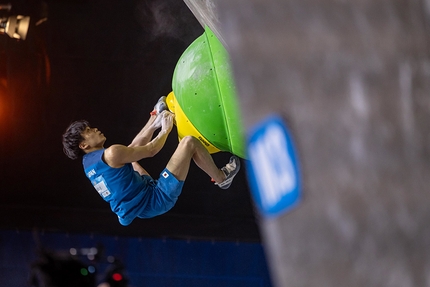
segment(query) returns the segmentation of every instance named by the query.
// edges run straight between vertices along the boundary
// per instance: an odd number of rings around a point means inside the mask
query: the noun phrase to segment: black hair
[[[79,146],[84,139],[82,136],[82,134],[86,128],[90,126],[86,120],[81,120],[71,123],[62,137],[63,150],[66,155],[71,159],[76,159],[81,156],[85,154],[83,150]]]

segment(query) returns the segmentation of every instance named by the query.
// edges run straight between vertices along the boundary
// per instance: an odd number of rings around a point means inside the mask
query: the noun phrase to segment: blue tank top
[[[101,197],[110,204],[112,211],[118,215],[119,222],[123,225],[129,225],[133,220],[138,215],[143,213],[148,201],[149,190],[158,183],[149,177],[143,177],[133,169],[131,163],[126,164],[120,168],[112,168],[103,161],[102,157],[105,149],[101,149],[84,155],[83,160],[83,166],[87,177]]]

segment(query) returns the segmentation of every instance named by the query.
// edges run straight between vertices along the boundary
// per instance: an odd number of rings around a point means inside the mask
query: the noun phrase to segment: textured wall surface
[[[255,0],[221,1],[216,1],[221,33],[230,52],[245,123],[248,130],[270,114],[277,113],[285,117],[296,141],[301,162],[303,182],[303,202],[293,211],[273,220],[261,220],[260,225],[276,286],[412,286],[430,286],[430,252],[428,246],[430,239],[430,175],[430,112],[429,1],[379,1]]]
[[[221,25],[219,17],[218,6],[216,1],[208,0],[184,0],[184,2],[195,16],[196,18],[203,27],[206,25],[210,27],[219,40],[225,45],[226,45],[225,41],[221,32],[220,31]]]

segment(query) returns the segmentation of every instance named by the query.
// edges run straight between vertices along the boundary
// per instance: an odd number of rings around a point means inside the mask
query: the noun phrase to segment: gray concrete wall
[[[219,30],[230,54],[247,131],[273,112],[285,117],[296,142],[300,158],[303,183],[303,201],[296,209],[275,219],[261,218],[260,226],[275,286],[328,286],[397,286],[401,287],[430,286],[430,103],[429,1],[315,0],[218,0],[213,2],[219,15]]]
[[[196,18],[203,27],[206,25],[211,28],[211,29],[220,41],[226,46],[226,43],[220,31],[221,25],[219,18],[218,6],[218,2],[211,0],[183,0],[184,2],[196,17]]]

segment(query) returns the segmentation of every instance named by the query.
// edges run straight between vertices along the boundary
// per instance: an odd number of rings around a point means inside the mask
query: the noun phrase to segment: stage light
[[[108,283],[110,287],[127,287],[128,285],[128,280],[124,273],[125,269],[124,265],[120,262],[120,261],[116,260],[115,261],[112,265],[108,267],[104,276],[104,282]]]
[[[114,273],[112,276],[112,278],[114,281],[118,281],[117,282],[122,280],[123,278],[123,276],[119,273]]]
[[[87,276],[88,274],[88,270],[85,268],[81,268],[80,273],[82,274],[80,275]]]
[[[0,34],[6,34],[10,37],[12,38],[25,40],[26,38],[30,22],[30,17],[28,16],[17,15],[15,16],[10,16],[6,18],[0,18]]]
[[[10,11],[12,7],[13,6],[9,3],[7,4],[0,4],[0,10],[5,10]]]

